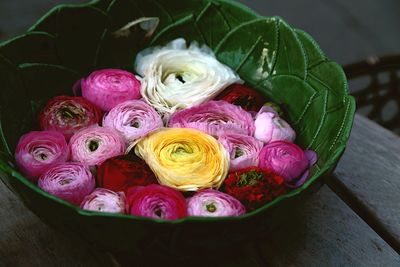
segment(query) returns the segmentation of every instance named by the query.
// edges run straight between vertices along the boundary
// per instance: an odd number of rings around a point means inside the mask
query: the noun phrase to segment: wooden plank
[[[320,192],[311,196],[301,209],[296,213],[291,221],[274,231],[269,239],[260,241],[260,251],[268,263],[275,265],[313,266],[322,265],[376,265],[387,266],[400,265],[399,257],[393,250],[335,195],[328,188],[323,188]],[[42,223],[20,203],[14,195],[1,184],[0,189],[0,216],[2,220],[0,226],[2,235],[0,239],[0,266],[99,266],[103,264],[111,265],[106,256],[96,253],[85,247],[76,240],[68,239],[51,230]],[[376,129],[379,139],[386,137],[388,133],[366,120],[357,116],[352,139],[347,154],[351,153],[353,146],[358,147],[357,143],[363,143],[366,137],[360,139],[356,136],[367,133],[367,129]],[[253,267],[264,266],[254,253],[252,246],[247,246],[245,250],[232,251],[233,256],[226,260],[231,267],[234,262],[238,267],[242,264]],[[354,156],[344,156],[341,165],[350,164],[348,168],[358,170],[354,167],[361,162],[353,162]],[[364,192],[365,196],[378,196],[385,195],[376,192],[375,187],[367,187]],[[382,208],[389,208],[389,212],[397,212],[395,202],[383,202]],[[381,147],[381,151],[374,151],[378,158],[386,156],[386,149]],[[224,266],[224,261],[214,262],[214,266]],[[349,170],[342,174],[340,166],[337,172],[344,176],[348,175]],[[360,180],[359,175],[353,173],[355,179]],[[385,187],[383,192],[388,192],[389,188]],[[372,166],[377,165],[367,161]],[[400,226],[394,223],[393,227]],[[386,158],[381,158],[384,163]],[[371,177],[383,177],[375,175]],[[388,154],[395,159],[394,155]]]
[[[24,206],[13,193],[8,190],[4,184],[0,182],[0,216],[1,220],[0,227],[0,267],[17,266],[41,267],[52,266],[97,266],[131,266],[154,266],[155,263],[161,263],[165,266],[176,265],[175,259],[169,259],[156,253],[152,255],[144,257],[140,259],[126,255],[116,257],[93,250],[89,248],[80,240],[65,236],[51,229],[42,222]],[[260,258],[252,244],[246,244],[240,248],[234,248],[227,252],[227,258],[222,257],[223,253],[195,259],[190,265],[193,266],[204,266],[203,263],[211,264],[216,267],[233,267],[237,266],[258,267],[264,266]],[[180,264],[187,264],[182,262]]]
[[[356,118],[350,139],[346,151],[335,172],[335,176],[330,183],[331,188],[336,192],[358,213],[400,254],[400,138],[396,135],[373,122],[360,116],[356,116]]]
[[[237,246],[221,250],[214,253],[199,251],[197,255],[183,255],[188,258],[184,260],[179,260],[173,257],[161,254],[158,252],[148,252],[152,255],[144,255],[140,258],[129,255],[114,255],[113,258],[117,264],[118,267],[132,267],[132,263],[136,264],[135,266],[145,267],[160,266],[173,266],[178,267],[182,266],[199,267],[203,267],[207,266],[214,267],[264,267],[266,266],[262,258],[258,253],[257,249],[254,244],[242,244],[241,246]]]
[[[269,240],[257,241],[262,245],[259,250],[265,258],[260,260],[257,249],[251,245],[231,250],[231,254],[208,255],[202,256],[203,261],[206,256],[209,266],[240,266],[257,267],[265,266],[264,261],[273,266],[285,265],[289,264],[293,266],[316,266],[349,265],[354,266],[367,265],[395,266],[400,264],[400,260],[394,251],[341,201],[329,189],[325,187],[306,201],[303,208],[296,213],[291,221],[274,231]],[[110,261],[106,255],[101,255],[92,251],[76,240],[62,236],[50,229],[41,222],[22,205],[13,194],[1,184],[0,189],[0,215],[2,219],[0,245],[0,266],[148,266],[145,258],[141,263],[136,259],[126,258],[119,263]],[[200,266],[201,259],[195,259],[191,265]],[[166,259],[158,259],[173,264]]]
[[[400,259],[396,252],[386,243],[336,195],[325,185],[321,190],[311,196],[293,216],[291,220],[283,224],[278,228],[266,239],[259,241],[259,249],[268,266],[390,266],[400,266]]]
[[[32,267],[57,266],[110,266],[110,262],[106,256],[103,257],[70,237],[66,237],[56,232],[48,227],[26,208],[18,198],[6,188],[4,184],[0,181],[0,216],[1,220],[0,225],[0,266],[9,267],[13,266],[20,267],[28,266]]]

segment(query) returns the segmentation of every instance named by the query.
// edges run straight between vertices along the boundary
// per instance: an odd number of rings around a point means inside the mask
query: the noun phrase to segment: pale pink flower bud
[[[115,192],[107,189],[101,188],[96,188],[93,192],[85,197],[81,204],[81,208],[85,210],[95,211],[99,212],[116,213],[124,214],[126,207],[125,208],[126,200],[124,192]]]
[[[284,120],[278,116],[278,114],[270,110],[270,107],[263,107],[260,111],[255,118],[255,130],[254,137],[261,141],[265,143],[281,140],[290,142],[294,141],[296,137],[296,133],[288,123]]]
[[[192,197],[187,200],[188,210],[188,216],[218,217],[235,216],[239,216],[245,214],[246,210],[244,206],[240,201],[233,197],[225,193],[215,190],[209,189],[205,189],[197,193]]]

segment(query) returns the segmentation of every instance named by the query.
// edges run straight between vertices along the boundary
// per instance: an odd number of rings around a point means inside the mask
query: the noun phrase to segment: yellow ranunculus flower
[[[206,188],[217,188],[221,185],[227,174],[229,167],[229,157],[228,153],[222,145],[213,137],[198,130],[186,128],[164,128],[144,138],[138,142],[135,148],[135,153],[140,157],[145,160],[155,174],[161,184],[183,191],[195,191]]]

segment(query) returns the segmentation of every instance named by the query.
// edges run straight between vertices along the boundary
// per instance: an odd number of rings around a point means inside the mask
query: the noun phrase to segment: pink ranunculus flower
[[[129,213],[132,215],[168,220],[173,220],[185,217],[187,216],[187,211],[186,200],[180,192],[174,189],[161,185],[153,184],[146,186],[139,186],[133,187],[128,190],[127,197],[129,208]]]
[[[106,160],[112,157],[124,154],[126,150],[126,145],[122,136],[117,132],[114,129],[97,126],[92,126],[78,131],[70,140],[69,145],[71,153],[71,160],[85,164],[89,166],[99,165]]]
[[[94,190],[95,186],[95,179],[87,166],[79,163],[63,163],[52,168],[42,174],[38,181],[39,188],[53,195],[69,202],[75,205],[79,206],[84,198]]]
[[[115,69],[102,69],[104,70],[93,71],[88,77],[81,80],[81,86],[82,96],[96,105],[105,111],[108,111],[117,105],[127,100],[141,99],[140,88],[141,84],[134,74],[123,70]]]
[[[233,197],[225,193],[216,190],[210,189],[205,189],[197,193],[192,197],[187,200],[188,210],[188,216],[195,216],[216,217],[235,216],[239,216],[246,213],[246,209],[240,201]]]
[[[214,136],[219,136],[223,134],[233,133],[253,136],[255,128],[253,120],[251,115],[240,107],[234,105],[222,100],[218,101],[211,101],[189,108],[184,109],[173,114],[169,122],[169,127],[182,128],[192,128],[197,129]]]
[[[259,161],[258,157],[261,150],[264,144],[251,136],[239,134],[224,134],[219,137],[218,140],[225,147],[228,152],[230,156],[230,172],[245,168],[252,166],[258,166]]]
[[[96,188],[93,192],[85,197],[80,205],[82,209],[92,211],[112,213],[117,213],[124,214],[126,209],[126,200],[124,192],[115,192],[107,189],[101,188]]]
[[[51,167],[61,163],[66,162],[69,158],[69,148],[63,134],[55,131],[34,131],[26,134],[21,137],[15,151],[15,157],[17,165],[26,176],[35,183],[41,174]]]
[[[275,141],[268,144],[261,150],[259,158],[259,167],[264,168],[268,168],[280,175],[284,178],[287,186],[294,188],[301,186],[307,180],[309,173],[309,168],[317,162],[317,156],[315,152],[310,150],[304,151],[297,145],[286,141]]]
[[[155,109],[145,102],[141,100],[130,100],[122,103],[116,106],[104,117],[103,122],[103,126],[112,128],[119,132],[125,139],[127,143],[133,142],[138,139],[159,128],[163,127],[163,122],[159,114],[155,110]]]
[[[48,101],[46,105],[41,112],[38,119],[42,130],[52,130],[60,132],[64,135],[67,140],[76,132],[81,129],[101,122],[102,112],[98,107],[82,97],[60,96],[56,96]]]
[[[296,137],[296,133],[292,128],[286,121],[279,117],[279,116],[271,107],[263,106],[255,117],[255,130],[254,137],[263,142],[267,143],[280,140],[284,141],[293,142]]]

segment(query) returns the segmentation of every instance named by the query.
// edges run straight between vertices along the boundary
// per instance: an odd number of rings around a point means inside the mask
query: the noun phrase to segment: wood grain
[[[99,254],[82,245],[79,245],[78,241],[70,237],[68,238],[54,231],[48,227],[26,208],[16,196],[6,188],[4,184],[0,182],[0,267],[22,267],[27,266],[31,267],[54,266],[110,266],[110,262],[107,257]]]
[[[358,115],[355,121],[350,139],[345,154],[334,172],[335,176],[330,183],[330,186],[350,205],[380,234],[384,237],[387,242],[393,246],[398,253],[400,253],[400,137],[379,126],[375,123]]]
[[[321,190],[313,195],[304,203],[303,207],[294,214],[292,220],[283,224],[267,239],[259,241],[259,248],[268,266],[400,266],[400,259],[395,251],[386,243],[336,195],[325,185]]]
[[[218,255],[201,255],[199,259],[194,258],[191,266],[203,266],[200,262],[217,267],[240,266],[256,267],[269,265],[274,266],[335,266],[339,265],[352,266],[361,266],[367,264],[371,266],[395,266],[400,264],[400,260],[394,251],[354,213],[329,189],[325,187],[311,197],[297,213],[293,214],[293,220],[283,225],[274,232],[268,240],[258,240],[256,247],[250,244]],[[77,240],[63,236],[49,228],[41,222],[17,200],[18,199],[1,184],[0,189],[0,202],[2,206],[0,210],[0,215],[2,219],[1,229],[2,237],[0,241],[0,266],[146,266],[155,266],[139,260],[126,257],[122,261],[120,256],[113,262],[106,255],[102,255],[84,246]],[[160,262],[172,264],[176,266],[187,266],[187,264],[178,264],[167,259],[159,258],[154,261],[146,260],[152,263]]]

